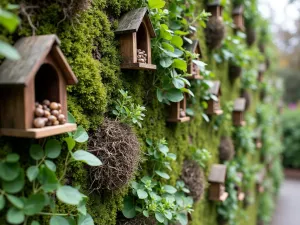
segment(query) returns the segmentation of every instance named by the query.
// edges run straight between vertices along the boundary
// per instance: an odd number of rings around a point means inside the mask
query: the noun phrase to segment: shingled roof
[[[243,13],[244,9],[245,8],[241,5],[234,7],[232,11],[232,15],[238,15]]]
[[[198,50],[200,58],[202,58],[202,54],[199,42],[198,40],[192,40],[192,44],[191,44],[187,42],[185,43],[184,48],[188,51],[189,51],[193,53],[195,53],[198,47]]]
[[[208,0],[207,5],[208,6],[217,6],[221,5],[221,0]]]
[[[145,6],[144,8],[140,8],[132,10],[122,16],[119,22],[119,25],[117,29],[115,30],[115,34],[120,34],[137,32],[144,18],[147,26],[149,30],[150,35],[152,38],[156,36],[153,26],[150,19],[148,15],[148,10]]]
[[[214,164],[211,169],[208,180],[209,182],[220,183],[224,183],[226,178],[226,169],[227,169],[226,165],[218,164]]]
[[[51,50],[55,50],[54,56],[58,65],[61,69],[66,80],[67,84],[77,84],[77,79],[59,48],[57,49],[60,43],[60,41],[56,35],[42,35],[40,36],[34,36],[22,38],[18,40],[14,47],[16,48],[21,56],[20,59],[15,61],[7,59],[4,61],[0,67],[0,85],[22,85],[26,86],[30,79],[34,77],[43,62],[48,54],[51,54]]]
[[[221,85],[220,81],[213,81],[213,85],[210,90],[209,92],[212,94],[217,95],[221,94],[221,89],[220,85]]]
[[[234,103],[234,107],[233,111],[238,111],[240,112],[245,111],[246,105],[246,99],[244,98],[237,98]]]

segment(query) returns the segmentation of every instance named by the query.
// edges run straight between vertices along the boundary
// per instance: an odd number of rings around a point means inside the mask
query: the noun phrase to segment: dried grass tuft
[[[220,161],[228,161],[232,159],[235,153],[234,146],[231,138],[229,137],[221,137],[221,141],[219,147],[219,155]]]
[[[209,19],[207,23],[207,27],[205,28],[206,42],[210,50],[212,50],[220,47],[223,39],[224,39],[225,35],[225,26],[223,22],[223,21],[218,18],[213,17]]]

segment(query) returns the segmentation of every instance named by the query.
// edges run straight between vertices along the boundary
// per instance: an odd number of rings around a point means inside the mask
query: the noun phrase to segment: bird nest
[[[89,171],[89,175],[91,183],[90,188],[91,191],[101,191],[102,189],[115,190],[127,184],[132,177],[138,165],[140,157],[140,146],[137,138],[128,125],[115,121],[105,119],[102,125],[95,132],[90,135],[88,146],[88,151],[94,154],[102,161],[103,165],[98,167],[91,167]]]
[[[214,17],[213,17],[208,20],[206,30],[205,28],[206,42],[209,48],[210,49],[212,50],[220,47],[225,35],[225,26],[222,20],[218,18]]]
[[[182,172],[181,177],[187,187],[190,191],[189,195],[193,198],[194,202],[196,202],[200,200],[203,194],[205,185],[203,172],[199,166],[198,163],[192,160],[185,160],[183,164]]]
[[[155,218],[151,217],[148,218],[143,216],[136,216],[138,217],[129,220],[127,219],[119,220],[117,221],[117,225],[157,225],[157,220],[156,222]]]
[[[219,147],[219,157],[221,161],[227,161],[232,159],[235,153],[234,146],[231,138],[229,137],[222,137],[221,140]]]

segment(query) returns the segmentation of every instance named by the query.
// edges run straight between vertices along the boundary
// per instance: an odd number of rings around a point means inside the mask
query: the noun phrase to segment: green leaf
[[[18,154],[12,153],[10,155],[9,153],[6,157],[6,162],[13,163],[15,163],[19,161],[20,157]]]
[[[88,135],[84,128],[81,126],[79,126],[76,131],[73,138],[74,138],[75,141],[79,143],[83,143],[87,141],[88,139]]]
[[[163,101],[164,97],[163,96],[163,92],[159,89],[157,89],[157,93],[156,91],[158,101],[161,102]]]
[[[174,52],[175,51],[174,47],[170,44],[166,42],[163,42],[162,45],[163,48],[169,51]]]
[[[161,24],[160,31],[160,38],[167,40],[171,40],[172,39],[172,35],[169,30],[168,26],[165,24]],[[175,52],[173,51],[175,50],[171,51],[169,52]]]
[[[0,56],[3,56],[7,58],[7,59],[14,60],[19,60],[21,57],[18,51],[13,47],[9,44],[5,42],[0,40]]]
[[[149,216],[149,211],[145,210],[143,210],[143,215],[148,218]]]
[[[178,89],[184,88],[185,86],[185,85],[184,81],[178,78],[173,78],[172,81],[173,85]]]
[[[141,199],[146,199],[148,196],[147,192],[141,189],[138,189],[137,192],[138,198]]]
[[[61,202],[71,205],[77,205],[82,201],[83,195],[76,189],[71,186],[63,186],[59,188],[58,189],[56,193],[57,197]]]
[[[15,30],[20,22],[20,19],[14,14],[8,11],[4,10],[0,8],[0,24],[4,27],[11,33]],[[0,48],[1,50],[1,45]]]
[[[45,160],[45,163],[46,167],[54,172],[56,172],[56,166],[54,162],[53,164],[53,162],[49,160]]]
[[[31,195],[25,202],[24,212],[26,216],[32,216],[42,211],[45,205],[45,200],[46,200],[44,195],[42,194],[33,194],[35,195]]]
[[[77,207],[77,211],[83,215],[86,215],[87,213],[86,205],[87,201],[87,198],[83,198],[82,201],[80,201],[79,205]]]
[[[94,222],[92,217],[88,214],[84,215],[80,215],[78,219],[78,225],[94,225]]]
[[[16,163],[0,162],[0,178],[5,181],[11,181],[17,178],[20,173],[20,169],[21,170],[19,165],[20,164]]]
[[[137,215],[136,214],[135,206],[133,198],[129,197],[131,196],[127,196],[124,198],[124,202],[122,212],[124,216],[125,217],[129,219],[133,218]]]
[[[52,216],[50,220],[50,225],[69,225],[69,223],[64,217],[60,216]]]
[[[181,48],[183,44],[183,41],[181,37],[179,36],[174,35],[172,38],[171,43],[175,46],[179,48]]]
[[[12,207],[11,209],[10,207],[6,215],[6,219],[8,223],[13,224],[19,224],[23,222],[24,222],[25,216],[22,210]]]
[[[162,57],[160,60],[160,64],[163,68],[167,68],[171,66],[173,62],[172,58],[168,57]]]
[[[31,166],[27,169],[26,174],[27,176],[30,182],[31,182],[36,179],[39,173],[39,168],[36,166]]]
[[[164,215],[162,213],[156,212],[155,211],[155,216],[156,220],[160,222],[161,223],[163,223],[165,219]]]
[[[3,190],[7,192],[7,193],[14,194],[20,192],[23,188],[25,183],[24,178],[24,172],[25,171],[21,170],[18,176],[15,180],[11,181],[2,181],[2,186]]]
[[[169,148],[165,145],[163,144],[159,144],[158,147],[159,151],[165,155],[166,157],[168,152],[169,152]]]
[[[34,221],[31,222],[31,225],[40,225],[40,223],[39,222],[34,220]]]
[[[173,194],[177,192],[177,189],[170,185],[165,185],[164,188],[165,191],[170,194]]]
[[[189,32],[185,32],[180,30],[175,30],[174,33],[181,36],[185,36],[185,35],[189,34]]]
[[[66,218],[69,224],[70,225],[77,225],[77,224],[74,218],[69,217],[67,218]]]
[[[182,98],[184,97],[181,91],[178,89],[173,88],[173,89],[168,90],[168,92],[166,94],[167,99],[172,102],[179,102],[184,99]]]
[[[167,179],[171,178],[170,177],[167,173],[159,171],[155,171],[156,174],[163,178]]]
[[[60,155],[61,151],[61,145],[59,141],[54,139],[53,139],[46,141],[45,149],[45,153],[48,158],[54,159],[58,157]]]
[[[24,208],[24,204],[22,200],[19,198],[15,196],[7,194],[6,196],[9,202],[15,207],[19,209],[23,209]]]
[[[41,160],[44,156],[44,152],[41,146],[37,144],[32,144],[30,147],[29,153],[30,153],[31,158],[32,158],[36,160]]]
[[[58,180],[55,173],[51,170],[45,166],[43,164],[40,169],[40,172],[38,176],[38,179],[42,186],[42,189],[46,192],[52,192],[57,189],[59,185]]]
[[[182,213],[180,213],[176,216],[177,220],[178,222],[179,220],[180,224],[185,225],[187,225],[187,221],[188,222],[186,214]]]
[[[83,150],[79,150],[73,153],[75,154],[72,155],[75,160],[84,162],[85,163],[91,166],[101,166],[102,164],[102,162],[94,155],[93,154]]]
[[[163,0],[148,0],[149,9],[160,9],[164,7],[165,5],[165,1]]]
[[[63,139],[67,144],[68,150],[71,151],[72,151],[76,144],[75,140],[71,137],[67,137]]]
[[[5,206],[5,199],[3,195],[0,195],[0,212]]]
[[[187,65],[186,61],[185,61],[182,59],[174,59],[173,64],[172,63],[173,67],[174,67],[183,71],[184,72],[188,71],[187,70]]]
[[[176,160],[176,156],[177,158],[176,154],[172,153],[168,153],[168,157],[172,159],[172,160]]]
[[[71,123],[76,124],[76,121],[73,115],[68,111],[67,115],[68,123]]]

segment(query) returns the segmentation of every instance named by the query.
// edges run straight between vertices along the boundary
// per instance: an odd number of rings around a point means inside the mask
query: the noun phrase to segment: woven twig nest
[[[155,218],[151,217],[148,218],[143,216],[136,216],[138,217],[128,220],[130,219],[122,219],[117,221],[117,225],[157,225],[157,222]]]
[[[220,161],[228,161],[232,159],[235,153],[235,151],[233,143],[231,138],[229,137],[221,137],[221,141],[219,147],[219,155]]]
[[[239,66],[233,65],[235,64],[230,64],[229,69],[229,76],[231,81],[235,80],[236,79],[241,76],[242,72],[242,68]]]
[[[254,28],[252,27],[247,27],[246,30],[246,39],[248,46],[251,46],[255,43],[256,39],[256,32]]]
[[[220,47],[223,39],[224,39],[225,35],[225,26],[222,20],[218,18],[214,17],[212,17],[208,20],[207,25],[206,29],[205,27],[206,42],[210,50],[212,50]]]
[[[247,91],[246,90],[242,90],[241,95],[241,97],[245,98],[246,102],[245,110],[246,109],[247,111],[250,107],[252,102],[252,98],[251,94]]]
[[[187,187],[190,191],[189,195],[193,198],[194,202],[196,202],[200,200],[203,194],[205,185],[205,180],[203,172],[199,166],[198,163],[192,160],[184,160],[181,177]]]
[[[91,183],[90,188],[91,191],[99,191],[102,189],[115,190],[127,184],[132,177],[138,165],[140,157],[140,146],[137,138],[128,125],[115,121],[105,119],[102,125],[95,132],[90,135],[88,146],[88,151],[97,156],[102,161],[103,165],[98,167],[90,167],[89,174]]]

